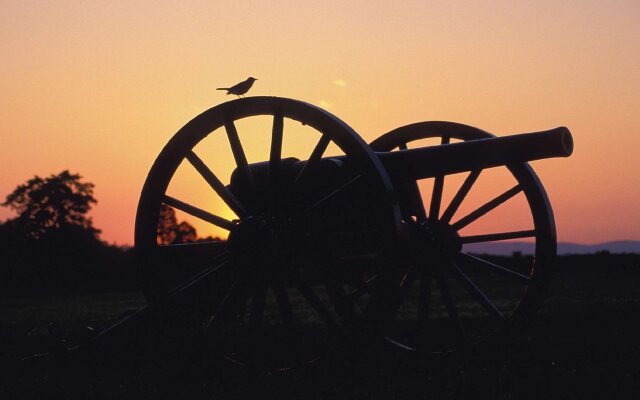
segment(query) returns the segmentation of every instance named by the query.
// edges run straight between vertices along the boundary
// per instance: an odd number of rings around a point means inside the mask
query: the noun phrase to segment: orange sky
[[[54,2],[4,1],[0,7],[0,199],[34,174],[45,176],[68,168],[94,183],[99,204],[91,212],[104,240],[130,245],[137,201],[145,176],[156,155],[175,131],[200,112],[229,98],[213,89],[254,76],[259,79],[250,94],[283,96],[304,100],[329,109],[370,141],[380,134],[407,123],[428,120],[452,120],[500,134],[541,130],[563,125],[571,129],[576,143],[574,157],[533,163],[554,205],[560,240],[588,243],[624,239],[640,240],[640,160],[640,5],[639,1],[536,1],[380,2],[366,1],[278,2],[60,1]],[[2,220],[12,215],[7,209],[0,210]]]

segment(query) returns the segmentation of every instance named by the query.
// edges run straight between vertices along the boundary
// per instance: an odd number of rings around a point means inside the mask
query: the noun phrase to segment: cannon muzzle
[[[464,142],[390,152],[378,152],[379,157],[392,179],[405,180],[413,180],[488,168],[516,163],[556,157],[569,157],[573,150],[573,140],[570,131],[565,127],[559,127],[551,130],[506,136],[474,140]]]

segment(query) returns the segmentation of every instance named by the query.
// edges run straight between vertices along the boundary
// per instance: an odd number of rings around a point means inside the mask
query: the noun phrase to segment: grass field
[[[108,293],[37,297],[17,297],[0,299],[0,358],[20,358],[31,354],[50,351],[63,343],[67,347],[84,342],[123,317],[144,307],[146,303],[142,292]],[[561,272],[555,277],[540,315],[570,315],[604,307],[640,306],[640,274],[616,274]],[[467,326],[471,338],[480,339],[494,327],[486,311],[455,282],[450,281],[451,287],[463,325]],[[415,330],[418,297],[417,282],[407,296],[407,300],[400,309],[397,318],[398,324],[385,334],[411,347],[416,343]],[[434,288],[431,297],[432,334],[441,338],[431,340],[431,351],[444,350],[453,345],[447,312],[440,298],[439,292]],[[506,313],[513,309],[523,288],[508,281],[493,281],[481,276],[475,278],[478,285],[486,289],[497,306]],[[321,325],[321,319],[315,311],[305,306],[305,301],[296,289],[289,289],[294,317],[312,328]],[[273,294],[267,296],[265,322],[278,325],[280,317]],[[320,296],[328,304],[327,294],[320,291]]]
[[[70,336],[88,326],[97,330],[105,328],[122,316],[144,307],[146,303],[143,294],[138,292],[108,293],[37,297],[22,297],[0,298],[0,336],[32,336],[49,335],[53,326],[64,335]],[[631,304],[640,302],[640,274],[633,276],[606,275],[587,272],[582,274],[566,273],[558,274],[553,281],[546,301],[541,313],[551,313],[587,310],[593,305],[604,305]],[[455,282],[451,282],[461,315],[468,317],[485,315],[482,307],[457,286]],[[506,281],[504,287],[491,291],[492,299],[501,309],[508,310],[514,305],[514,300],[521,291],[517,286],[510,289]],[[417,301],[417,291],[415,286],[409,293],[407,303],[400,311],[400,318],[414,318]],[[300,318],[309,320],[318,319],[317,315],[304,310],[299,305],[304,302],[296,291],[290,289],[294,311],[298,310]],[[432,312],[435,318],[446,318],[446,311],[435,289],[432,294]],[[268,319],[274,320],[278,318],[275,301],[270,295],[267,299],[266,313]]]
[[[203,353],[187,364],[174,356],[164,357],[162,365],[131,353],[131,349],[102,351],[83,361],[65,357],[19,366],[6,362],[14,356],[49,350],[62,338],[72,342],[86,336],[86,325],[99,331],[123,315],[146,305],[141,293],[117,293],[31,298],[0,298],[0,348],[2,365],[13,372],[0,378],[0,398],[123,399],[159,398],[163,397],[209,399],[220,398],[411,399],[417,398],[476,399],[581,399],[585,398],[636,399],[640,394],[640,346],[636,338],[640,335],[640,274],[594,271],[578,273],[565,271],[557,275],[538,319],[527,335],[505,346],[479,347],[463,356],[444,355],[418,359],[412,356],[391,354],[380,348],[346,361],[334,354],[303,372],[291,372],[273,375],[255,374],[232,366],[215,364]],[[469,317],[481,313],[479,305],[467,298],[459,305]],[[437,314],[445,315],[441,305],[434,304]],[[415,311],[408,307],[405,314],[410,315]]]
[[[24,297],[4,298],[0,300],[0,333],[7,335],[21,335],[36,336],[49,334],[49,325],[54,324],[67,335],[85,327],[90,326],[95,328],[104,327],[112,323],[129,310],[135,310],[143,307],[146,303],[141,293],[132,292],[128,293],[89,294],[22,298]]]

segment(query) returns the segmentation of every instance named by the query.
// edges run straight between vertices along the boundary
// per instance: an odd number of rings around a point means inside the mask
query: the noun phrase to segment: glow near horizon
[[[260,78],[250,94],[291,97],[320,105],[344,120],[368,141],[398,126],[425,120],[447,120],[465,123],[500,135],[568,126],[574,134],[576,152],[570,159],[547,160],[533,163],[553,203],[560,240],[589,243],[622,239],[640,239],[640,176],[639,172],[640,124],[640,4],[635,1],[617,2],[412,2],[400,3],[330,1],[304,4],[293,2],[180,3],[166,2],[3,2],[0,18],[0,82],[1,160],[0,198],[34,175],[47,176],[67,168],[96,184],[97,205],[91,214],[105,241],[131,244],[136,206],[142,183],[156,155],[175,131],[200,112],[230,98],[213,89],[253,76]],[[13,215],[2,208],[0,219]]]

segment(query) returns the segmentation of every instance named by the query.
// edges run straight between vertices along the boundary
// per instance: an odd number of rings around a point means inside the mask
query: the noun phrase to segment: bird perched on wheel
[[[243,97],[244,94],[251,88],[253,84],[257,79],[249,76],[246,80],[227,88],[217,88],[216,90],[227,90],[227,95],[231,94],[236,95],[239,97]]]

